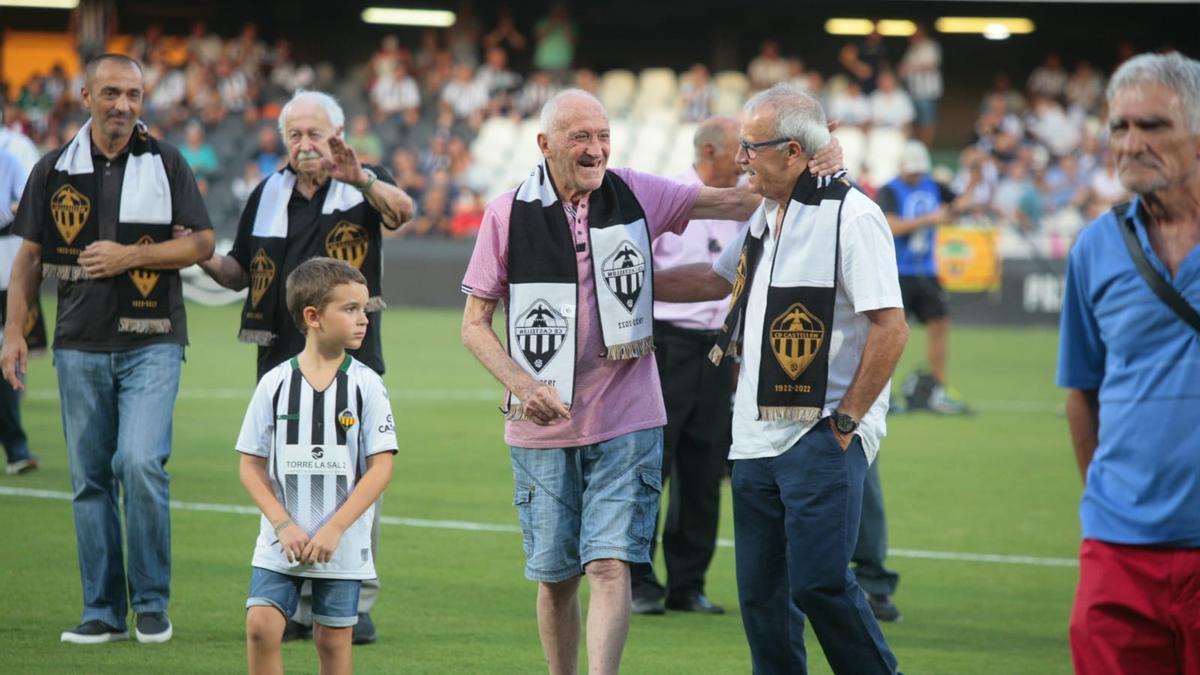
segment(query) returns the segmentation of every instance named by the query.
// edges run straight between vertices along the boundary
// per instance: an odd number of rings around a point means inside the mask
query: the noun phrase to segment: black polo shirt
[[[55,349],[72,349],[95,352],[119,352],[161,343],[188,344],[187,329],[181,281],[177,275],[164,277],[170,279],[169,300],[172,333],[151,335],[118,332],[118,304],[117,277],[102,279],[58,282],[57,291],[58,300],[54,342]],[[191,170],[176,148],[158,139],[162,161],[170,183],[172,203],[172,223],[196,230],[212,230],[211,221]],[[97,212],[100,240],[116,240],[123,178],[129,153],[127,147],[114,159],[108,160],[93,144],[92,158],[97,184]],[[41,245],[44,235],[42,219],[49,213],[46,181],[57,153],[51,153],[40,159],[31,172],[13,224],[14,234]]]
[[[298,189],[294,189],[287,205],[288,225],[287,246],[280,278],[285,280],[296,267],[309,258],[325,255],[324,242],[320,240],[318,222],[325,199],[332,181],[328,181],[309,200]],[[277,295],[279,301],[272,310],[272,326],[276,337],[269,346],[258,346],[257,378],[261,379],[265,373],[302,351],[305,345],[305,337],[300,332],[287,309],[285,292]],[[382,351],[380,328],[382,311],[368,314],[369,323],[362,346],[357,350],[347,350],[350,354],[382,376],[385,368]],[[242,213],[233,247],[228,253],[245,271],[249,270],[253,254],[251,238],[256,214],[256,209],[247,208]],[[379,241],[381,235],[382,215],[367,202],[363,226],[373,241]],[[378,177],[379,181],[394,185],[391,175],[381,166],[368,166]],[[250,197],[249,204],[256,204],[266,181],[264,180]]]

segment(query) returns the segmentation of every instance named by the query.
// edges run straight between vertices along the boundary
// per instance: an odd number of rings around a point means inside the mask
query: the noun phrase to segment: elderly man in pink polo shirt
[[[595,96],[581,90],[564,90],[545,104],[537,141],[544,158],[517,190],[498,197],[487,208],[462,286],[467,297],[462,332],[465,345],[507,389],[505,440],[510,447],[515,486],[514,497],[525,538],[526,577],[538,582],[537,607],[539,633],[550,673],[576,673],[582,626],[578,590],[585,571],[591,587],[587,626],[588,664],[591,673],[617,673],[628,630],[631,602],[631,566],[647,567],[661,489],[662,428],[667,420],[653,355],[653,286],[651,242],[665,232],[682,232],[689,219],[746,219],[759,201],[746,190],[685,185],[628,169],[608,170],[610,134],[607,113]],[[499,301],[505,300],[507,351],[492,328],[492,316]],[[840,150],[815,162],[814,168],[828,174],[841,165]]]
[[[655,353],[668,420],[664,432],[662,478],[669,491],[668,507],[662,521],[662,543],[667,585],[660,584],[653,572],[633,579],[633,612],[639,614],[663,614],[666,610],[716,614],[724,614],[724,608],[711,602],[705,594],[705,576],[716,549],[721,485],[730,444],[731,400],[735,367],[731,358],[715,368],[707,357],[728,312],[728,298],[692,303],[654,303]],[[735,161],[738,145],[739,121],[730,117],[713,117],[700,124],[694,135],[695,159],[693,166],[674,178],[686,184],[728,188],[738,185],[741,169]],[[659,270],[694,263],[715,264],[725,246],[736,237],[743,223],[733,220],[693,220],[681,234],[667,232],[653,242],[654,269]],[[651,560],[656,547],[651,539]]]

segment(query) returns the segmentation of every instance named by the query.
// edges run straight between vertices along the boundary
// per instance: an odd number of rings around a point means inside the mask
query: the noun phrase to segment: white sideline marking
[[[1073,559],[1030,556],[928,551],[906,549],[889,549],[888,556],[894,557],[986,563],[1063,567],[1075,567],[1079,564]],[[384,524],[437,529],[511,533],[521,533],[520,527],[514,525],[479,523],[465,521],[406,518],[385,515],[380,518]],[[170,500],[171,509],[254,515],[259,515],[259,510],[255,507],[239,505],[187,502]],[[0,486],[0,496],[61,500],[71,500],[71,493],[62,491]],[[719,538],[718,546],[733,548],[733,541]]]
[[[478,401],[501,403],[504,392],[499,388],[458,389],[390,389],[389,394],[392,399],[405,402]],[[1061,414],[1065,408],[1062,402],[1042,402],[1023,400],[975,400],[968,402],[973,411],[989,413]],[[253,394],[253,388],[192,388],[184,387],[179,390],[177,398],[183,400],[238,400],[248,402]],[[47,388],[28,389],[25,394],[28,399],[40,401],[58,401],[58,390]]]

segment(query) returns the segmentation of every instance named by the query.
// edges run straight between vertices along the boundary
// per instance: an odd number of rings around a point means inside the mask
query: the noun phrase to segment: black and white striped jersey
[[[366,468],[367,456],[398,449],[388,395],[379,375],[347,354],[332,383],[324,391],[316,391],[303,376],[295,357],[273,368],[260,380],[242,426],[236,447],[238,452],[267,458],[269,475],[277,498],[294,522],[313,536],[344,503]],[[305,565],[289,563],[282,551],[270,522],[263,516],[252,565],[296,576],[327,578],[367,579],[375,576],[370,544],[370,528],[373,516],[373,505],[345,532],[330,562]]]

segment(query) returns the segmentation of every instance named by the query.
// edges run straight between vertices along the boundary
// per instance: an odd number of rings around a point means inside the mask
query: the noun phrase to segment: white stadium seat
[[[860,128],[852,126],[843,126],[832,132],[842,146],[845,165],[848,169],[852,179],[856,179],[861,172],[866,154],[866,136]]]
[[[906,138],[903,132],[896,128],[884,127],[873,127],[866,136],[866,168],[869,173],[870,182],[876,186],[881,186],[898,175],[900,158]]]
[[[637,91],[637,79],[632,71],[620,69],[615,69],[605,72],[601,77],[600,84],[599,97],[612,118],[625,116],[631,107]]]

